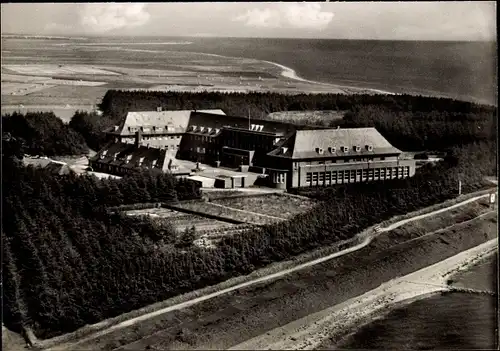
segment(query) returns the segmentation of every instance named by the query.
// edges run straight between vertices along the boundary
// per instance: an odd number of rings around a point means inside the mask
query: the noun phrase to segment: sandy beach
[[[450,290],[446,283],[447,279],[458,270],[464,270],[486,256],[494,253],[497,249],[499,239],[494,239],[480,245],[425,268],[383,284],[378,288],[333,307],[308,316],[271,331],[265,334],[242,343],[231,348],[231,350],[260,349],[276,349],[311,350],[316,348],[328,338],[333,345],[341,339],[354,326],[358,326],[368,322],[373,318],[375,313],[380,312],[401,303],[414,301],[419,298],[424,298],[432,294]]]

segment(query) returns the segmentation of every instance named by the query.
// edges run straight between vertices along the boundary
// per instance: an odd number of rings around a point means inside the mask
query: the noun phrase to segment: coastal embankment
[[[78,342],[62,345],[53,349],[101,349],[122,347],[123,350],[142,349],[149,347],[159,347],[163,349],[181,349],[204,348],[226,349],[261,335],[270,330],[339,304],[376,288],[387,281],[423,268],[496,237],[496,223],[489,213],[476,220],[470,220],[434,234],[424,236],[417,241],[412,233],[401,232],[381,234],[380,238],[388,237],[383,240],[375,240],[368,246],[327,261],[321,255],[314,265],[307,265],[300,270],[288,269],[285,276],[279,274],[270,282],[266,276],[253,280],[256,284],[244,284],[212,294],[198,296],[198,302],[174,299],[187,302],[165,308],[159,308],[135,318],[127,319],[119,318],[122,322],[106,329],[92,333]],[[426,211],[419,211],[416,218],[421,220]],[[393,229],[398,226],[390,225],[391,221],[383,226]],[[433,214],[447,211],[439,207]],[[406,216],[403,224],[411,222]],[[485,235],[470,235],[481,232]],[[103,321],[102,326],[110,323]],[[471,197],[466,203],[473,201]]]
[[[415,272],[390,281],[371,291],[340,304],[303,318],[271,331],[262,336],[247,341],[230,349],[233,350],[258,349],[295,350],[309,350],[321,348],[323,341],[328,340],[328,350],[349,330],[367,322],[376,312],[380,312],[392,307],[400,306],[429,296],[433,294],[451,290],[446,283],[449,277],[457,271],[466,269],[483,258],[496,252],[499,240],[496,238]]]

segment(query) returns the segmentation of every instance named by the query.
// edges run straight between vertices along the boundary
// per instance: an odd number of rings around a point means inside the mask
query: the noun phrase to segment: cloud
[[[290,25],[297,28],[301,28],[316,29],[320,30],[326,28],[332,20],[335,15],[331,12],[321,12],[321,5],[317,3],[307,3],[305,4],[292,4],[288,6],[285,12],[285,17]]]
[[[108,32],[112,30],[123,28],[129,28],[141,26],[147,23],[150,19],[150,15],[144,8],[146,4],[136,3],[107,3],[103,4],[85,4],[80,17],[80,23],[85,29],[92,32],[101,33]]]
[[[263,27],[272,28],[279,27],[281,23],[280,18],[280,13],[276,11],[267,8],[265,9],[253,9],[242,15],[237,16],[234,20],[236,21],[245,22],[245,25],[253,27]]]
[[[290,27],[302,29],[307,29],[320,30],[325,29],[332,20],[335,15],[331,12],[322,12],[320,3],[295,3],[293,4],[284,4],[276,9],[267,8],[263,9],[255,9],[249,10],[245,13],[234,18],[234,21],[244,22],[246,26],[255,27],[277,28],[280,27]]]

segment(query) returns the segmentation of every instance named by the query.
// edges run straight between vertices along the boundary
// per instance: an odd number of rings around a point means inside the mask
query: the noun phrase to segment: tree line
[[[422,167],[413,178],[297,191],[320,199],[319,204],[307,212],[285,222],[250,229],[241,235],[224,238],[215,249],[205,250],[191,244],[195,233],[192,229],[178,234],[167,221],[141,220],[118,213],[110,214],[106,207],[145,202],[161,202],[200,198],[199,190],[193,183],[177,181],[167,174],[139,173],[116,180],[99,180],[94,177],[69,175],[55,176],[41,169],[20,166],[19,160],[25,152],[23,133],[4,134],[2,146],[3,188],[3,226],[2,230],[4,323],[10,327],[31,326],[38,337],[45,338],[72,331],[78,328],[170,297],[213,284],[303,252],[349,238],[369,226],[394,216],[437,203],[456,196],[458,192],[458,178],[462,180],[464,193],[485,187],[484,176],[496,174],[496,141],[491,132],[480,129],[488,126],[496,110],[491,107],[450,100],[399,96],[380,97],[366,96],[346,97],[303,95],[294,102],[293,97],[256,94],[248,96],[250,104],[262,101],[264,108],[284,108],[286,102],[303,104],[299,107],[310,109],[317,105],[331,110],[333,102],[341,109],[351,109],[345,123],[380,124],[391,137],[396,146],[410,136],[411,129],[428,137],[414,140],[415,145],[423,142],[422,148],[446,149],[447,155],[444,162]],[[198,108],[222,107],[202,105],[201,99],[211,99],[211,93],[185,95],[174,93],[136,94],[113,92],[116,101],[111,104],[109,96],[102,101],[104,105],[109,104],[100,126],[116,123],[114,113],[123,113],[117,101],[138,109],[154,109],[159,99],[174,99],[173,105],[185,109],[190,95]],[[238,110],[245,94],[219,94],[214,97]],[[97,133],[91,120],[87,125],[89,131],[85,139],[88,144]],[[457,126],[447,126],[445,121],[457,121]],[[374,106],[387,111],[378,115]],[[349,101],[358,101],[355,107],[347,105]],[[440,132],[446,141],[438,144]],[[84,122],[89,114],[82,113],[80,117]]]

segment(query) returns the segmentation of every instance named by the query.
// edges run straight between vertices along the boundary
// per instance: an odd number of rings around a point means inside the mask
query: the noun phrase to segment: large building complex
[[[375,128],[306,129],[291,124],[262,120],[251,120],[247,118],[228,116],[221,110],[203,110],[163,111],[159,108],[156,112],[129,112],[121,125],[115,127],[107,132],[111,142],[89,161],[94,170],[119,175],[142,168],[155,169],[171,172],[179,176],[190,176],[196,171],[182,166],[183,160],[246,172],[261,174],[269,186],[285,188],[317,186],[401,178],[413,176],[415,172],[415,161],[401,159],[401,151],[392,146]],[[243,182],[235,186],[251,185]]]

